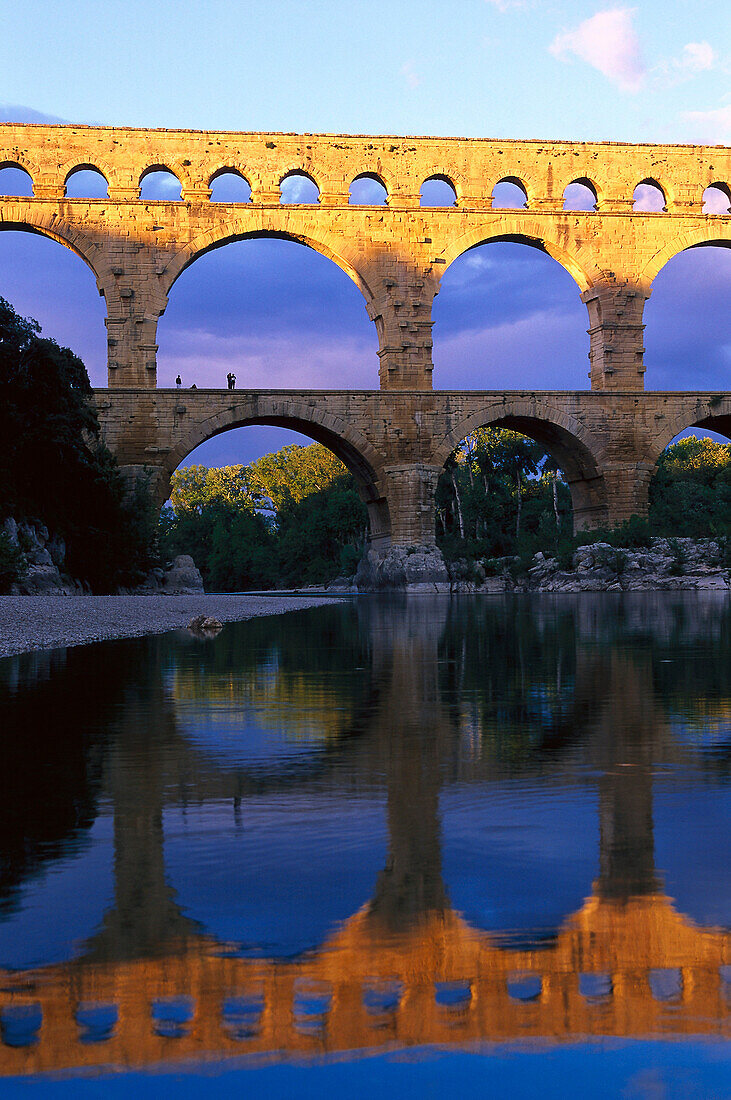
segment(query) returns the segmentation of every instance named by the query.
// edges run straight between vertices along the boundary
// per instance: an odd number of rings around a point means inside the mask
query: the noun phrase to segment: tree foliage
[[[527,546],[553,546],[571,530],[571,509],[569,492],[550,456],[540,445],[517,433],[502,428],[483,428],[474,432],[463,441],[448,461],[437,485],[437,538],[447,557],[492,557],[517,553]]]
[[[194,466],[175,472],[171,484],[170,508],[163,511],[161,522],[163,552],[169,556],[191,553],[202,573],[206,587],[224,592],[326,583],[339,573],[352,573],[362,553],[367,527],[367,514],[344,465],[321,444],[306,446],[290,445],[251,464],[217,468]]]
[[[654,533],[670,537],[688,537],[731,536],[731,444],[722,445],[708,438],[688,437],[667,448],[659,460],[657,471],[650,486],[650,524]]]
[[[99,589],[133,581],[148,564],[154,528],[148,499],[140,486],[133,501],[125,501],[124,487],[116,463],[102,443],[91,387],[84,365],[72,351],[40,336],[37,322],[19,317],[10,304],[0,297],[0,519],[6,516],[40,520],[66,540],[68,571]]]

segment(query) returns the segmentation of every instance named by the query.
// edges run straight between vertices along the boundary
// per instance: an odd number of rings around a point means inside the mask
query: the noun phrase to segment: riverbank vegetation
[[[20,317],[8,302],[0,297],[0,532],[7,517],[41,523],[65,544],[65,571],[100,592],[140,579],[151,562],[156,532],[148,496],[140,485],[133,499],[126,500],[121,475],[111,454],[102,443],[88,375],[81,360],[70,350],[41,337],[37,322]],[[15,545],[6,533],[0,535],[0,590],[6,589],[22,572],[34,548]]]
[[[568,560],[581,543],[604,541],[623,547],[647,546],[653,536],[729,539],[731,532],[731,446],[691,437],[666,449],[652,484],[650,516],[646,521],[636,518],[616,529],[573,534],[570,491],[555,464],[541,446],[514,432],[497,428],[479,430],[466,439],[448,462],[437,486],[437,539],[447,561],[485,561],[513,555],[528,562],[538,550]],[[210,469],[199,465],[177,471],[173,477],[170,504],[161,516],[161,551],[166,558],[186,553],[195,558],[208,589],[230,591],[327,583],[337,576],[352,576],[363,551],[367,534],[367,512],[345,467],[322,445],[291,446],[251,464]]]

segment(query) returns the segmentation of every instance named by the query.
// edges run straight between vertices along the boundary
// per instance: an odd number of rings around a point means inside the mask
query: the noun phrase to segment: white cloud
[[[700,73],[709,71],[715,68],[718,60],[716,52],[707,41],[686,43],[679,57],[663,60],[655,67],[655,72],[661,75],[661,85],[673,86],[688,80]]]
[[[709,43],[705,42],[689,43],[684,46],[681,57],[676,63],[679,68],[694,73],[712,69],[716,60],[715,52]]]
[[[639,40],[633,25],[634,8],[617,8],[601,12],[586,20],[573,30],[557,35],[549,48],[551,53],[560,60],[566,60],[572,53],[599,71],[623,91],[636,92],[642,87],[646,73],[646,68],[642,57]]]
[[[421,79],[414,69],[414,61],[408,61],[400,68],[401,75],[405,78],[406,82],[410,88],[416,88],[421,83]]]
[[[486,0],[486,2],[497,8],[499,11],[504,12],[512,8],[521,8],[526,6],[526,0]]]
[[[731,136],[731,103],[718,108],[705,111],[692,111],[684,112],[682,116],[683,120],[690,125],[692,132],[692,140],[707,142],[722,142]]]

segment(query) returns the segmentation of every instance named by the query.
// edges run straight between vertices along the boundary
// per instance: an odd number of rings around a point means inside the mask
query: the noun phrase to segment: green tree
[[[120,473],[109,451],[103,446],[90,383],[83,362],[70,350],[40,336],[37,322],[19,317],[7,301],[0,298],[0,518],[7,516],[40,520],[67,540],[67,569],[100,590],[136,580],[151,561],[153,528],[148,497],[140,486],[133,501],[127,500]]]

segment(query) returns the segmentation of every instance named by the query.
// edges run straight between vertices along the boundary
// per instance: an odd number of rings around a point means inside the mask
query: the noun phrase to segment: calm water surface
[[[728,1030],[731,981],[731,887],[728,870],[731,793],[731,605],[725,596],[657,595],[622,597],[365,599],[226,627],[215,640],[199,641],[184,633],[35,654],[0,661],[0,724],[3,752],[0,821],[0,1094],[70,1096],[373,1096],[377,1089],[417,1096],[729,1096]]]

